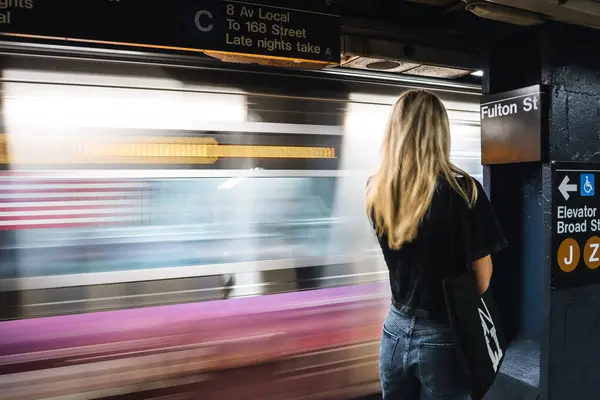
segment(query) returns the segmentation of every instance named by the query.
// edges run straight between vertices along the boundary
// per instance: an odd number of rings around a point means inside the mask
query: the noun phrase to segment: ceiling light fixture
[[[421,66],[414,68],[404,72],[405,74],[439,78],[453,79],[469,75],[470,71],[464,69],[452,68],[436,66],[428,65],[421,65]]]
[[[533,26],[538,25],[547,21],[548,17],[544,15],[505,6],[478,0],[476,1],[467,1],[466,10],[471,12],[482,18],[518,25],[523,26]]]

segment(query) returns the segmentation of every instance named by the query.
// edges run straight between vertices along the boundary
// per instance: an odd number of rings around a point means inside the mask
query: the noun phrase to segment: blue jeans
[[[407,317],[392,306],[384,325],[379,360],[380,376],[384,400],[426,400],[433,399],[456,400],[471,400],[468,392],[467,375],[460,363],[459,354],[453,339],[449,324],[441,322],[435,322],[414,317]]]

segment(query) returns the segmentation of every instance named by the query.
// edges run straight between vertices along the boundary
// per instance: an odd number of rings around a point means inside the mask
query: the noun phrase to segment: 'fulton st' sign
[[[482,136],[482,164],[494,164],[537,161],[541,160],[541,141],[542,119],[544,108],[543,88],[539,85],[533,86],[493,95],[483,96],[480,107],[480,112]]]

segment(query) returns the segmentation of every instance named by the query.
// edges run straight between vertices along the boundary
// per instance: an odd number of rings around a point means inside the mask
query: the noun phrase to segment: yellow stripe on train
[[[280,146],[256,145],[227,145],[219,144],[214,138],[156,137],[151,138],[145,137],[113,137],[109,140],[90,139],[85,141],[62,140],[54,140],[50,143],[31,142],[15,143],[10,143],[19,149],[13,157],[9,157],[5,135],[0,135],[0,163],[12,162],[19,163],[164,163],[191,164],[211,164],[222,158],[305,159],[336,159],[335,148],[328,147]]]

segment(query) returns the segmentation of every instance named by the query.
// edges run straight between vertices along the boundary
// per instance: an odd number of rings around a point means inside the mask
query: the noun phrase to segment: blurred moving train
[[[234,386],[247,398],[338,398],[377,393],[377,339],[389,302],[386,268],[364,213],[364,191],[367,178],[377,166],[378,152],[390,109],[398,95],[409,88],[424,87],[436,93],[446,105],[451,122],[453,162],[481,180],[478,88],[414,79],[360,77],[355,74],[209,67],[197,68],[37,57],[11,56],[1,60],[0,207],[0,286],[3,302],[0,328],[0,388],[5,398],[56,398],[86,393],[78,398],[104,398],[145,393],[141,398],[234,398]]]

